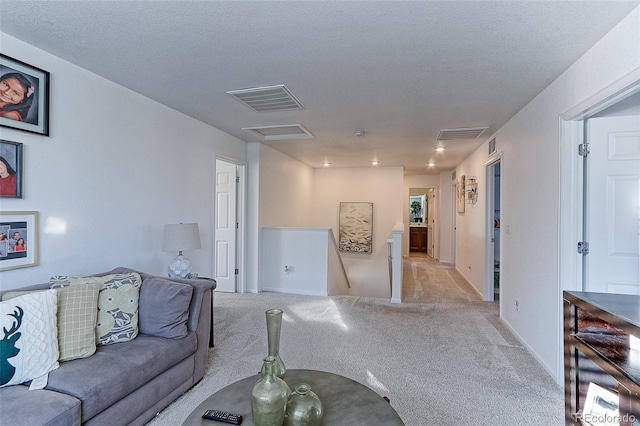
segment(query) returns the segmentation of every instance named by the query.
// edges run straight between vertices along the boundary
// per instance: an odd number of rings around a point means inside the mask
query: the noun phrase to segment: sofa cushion
[[[64,361],[91,356],[96,351],[96,338],[95,333],[97,314],[98,295],[100,287],[100,283],[94,283],[83,286],[71,286],[55,289],[57,293],[57,320],[59,353],[59,361]],[[7,293],[2,296],[3,301],[28,293],[28,291],[16,291]]]
[[[56,321],[57,301],[56,293],[53,289],[23,295],[7,301],[0,302],[0,326],[2,342],[0,346],[0,387],[23,383],[32,379],[31,389],[41,389],[46,385],[48,373],[59,366],[58,362],[57,319]]]
[[[157,277],[149,277],[144,280],[140,291],[139,314],[139,324],[140,332],[145,334],[174,339],[180,339],[188,335],[187,324],[189,314],[189,307],[193,292],[193,287],[189,285],[172,281]]]
[[[81,425],[81,402],[76,398],[62,393],[45,390],[36,390],[30,391],[27,386],[17,385],[3,388],[0,400],[0,419],[6,420],[11,426],[34,426],[49,425],[53,426],[64,425]]]
[[[105,345],[132,340],[137,336],[139,330],[138,325],[138,314],[139,292],[141,284],[141,276],[137,273],[127,273],[125,274],[112,274],[99,277],[81,277],[55,276],[50,279],[50,284],[52,288],[70,285],[81,285],[91,283],[100,283],[101,287],[98,302],[98,315],[96,327],[98,345]]]
[[[82,418],[84,423],[117,401],[123,398],[160,374],[195,352],[197,343],[195,333],[189,333],[184,339],[168,339],[141,334],[134,340],[116,345],[99,346],[93,356],[61,364],[60,368],[51,373],[47,389],[62,392],[82,400]],[[173,386],[173,382],[166,385]]]

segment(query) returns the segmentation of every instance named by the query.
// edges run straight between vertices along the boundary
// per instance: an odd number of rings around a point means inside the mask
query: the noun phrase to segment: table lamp
[[[171,260],[168,266],[168,273],[169,277],[177,277],[186,278],[191,272],[191,263],[187,258],[183,256],[182,251],[200,249],[201,247],[198,224],[196,223],[189,223],[185,224],[182,223],[178,224],[167,224],[164,226],[163,243],[163,251],[178,251],[178,256]]]

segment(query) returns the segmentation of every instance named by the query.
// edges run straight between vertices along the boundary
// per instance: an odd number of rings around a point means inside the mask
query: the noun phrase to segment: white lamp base
[[[168,266],[168,273],[169,277],[186,278],[191,272],[191,261],[184,257],[180,251],[178,256],[171,260]]]

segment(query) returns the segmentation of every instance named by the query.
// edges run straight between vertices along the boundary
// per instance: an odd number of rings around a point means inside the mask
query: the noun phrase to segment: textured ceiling
[[[407,174],[428,174],[452,169],[565,70],[638,5],[639,1],[347,1],[28,1],[0,0],[0,30],[246,141],[259,140],[241,128],[302,123],[315,137],[264,143],[315,168],[328,160],[332,167],[368,167],[374,158],[383,166],[404,166]],[[284,83],[307,108],[283,112],[255,112],[226,93],[230,90]],[[435,153],[440,128],[490,127],[479,140],[446,141],[444,153]],[[360,129],[367,131],[362,138],[353,134]],[[426,164],[435,160],[435,168]]]

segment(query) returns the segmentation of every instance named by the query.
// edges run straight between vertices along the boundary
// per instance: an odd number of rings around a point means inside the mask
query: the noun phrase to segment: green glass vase
[[[268,350],[268,355],[275,357],[274,370],[274,374],[278,377],[282,379],[284,378],[286,371],[286,367],[279,354],[280,339],[283,311],[280,309],[270,309],[265,312],[266,316],[267,328]],[[261,374],[265,374],[263,370]]]
[[[311,389],[310,385],[304,383],[295,387],[295,391],[290,395],[287,403],[284,422],[284,426],[321,426],[323,412],[322,408],[322,404],[319,398]]]
[[[251,406],[253,419],[256,426],[282,426],[284,421],[286,406],[288,398],[291,392],[287,384],[281,379],[275,376],[274,369],[275,357],[269,356],[264,359],[262,378],[253,386],[251,397]]]

